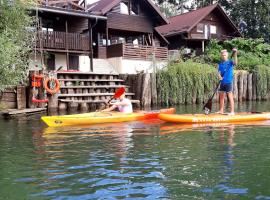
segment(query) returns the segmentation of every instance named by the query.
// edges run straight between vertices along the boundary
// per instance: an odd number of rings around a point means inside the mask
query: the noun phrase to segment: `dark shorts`
[[[219,91],[222,92],[226,92],[227,93],[232,92],[233,88],[233,87],[232,83],[221,83],[220,86]]]

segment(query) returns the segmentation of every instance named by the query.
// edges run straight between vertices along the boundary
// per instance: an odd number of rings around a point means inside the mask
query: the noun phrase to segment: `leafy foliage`
[[[237,48],[239,52],[238,55],[239,64],[237,65],[236,69],[246,70],[252,72],[257,65],[269,65],[270,61],[270,45],[266,43],[265,43],[263,39],[250,39],[236,38],[232,40],[227,40],[223,43],[219,43],[219,42],[215,40],[211,40],[209,45],[208,45],[206,50],[206,54],[203,58],[204,60],[208,62],[216,65],[220,60],[220,50],[225,49],[230,50],[234,48]]]
[[[165,69],[157,72],[157,82],[158,100],[161,104],[166,105],[184,104],[193,103],[199,103],[203,102],[209,97],[206,95],[213,91],[213,88],[216,84],[218,82],[217,77],[217,70],[213,67],[206,64],[202,64],[193,62],[189,60],[190,61],[177,63],[172,63]]]
[[[26,2],[22,2],[18,0],[12,1],[4,0],[0,2],[0,91],[3,90],[6,85],[13,85],[23,81],[25,78],[28,66],[28,53],[31,45],[30,34],[25,27],[30,27],[31,19],[27,13],[26,8],[29,4]]]

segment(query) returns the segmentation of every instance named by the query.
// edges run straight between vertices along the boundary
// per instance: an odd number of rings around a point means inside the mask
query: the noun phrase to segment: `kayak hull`
[[[256,113],[249,113],[245,112],[247,113],[238,113],[234,115],[212,114],[207,115],[201,114],[173,114],[159,113],[158,118],[162,120],[167,122],[180,123],[227,123],[244,122],[261,121],[266,120],[270,120],[270,112]]]
[[[163,109],[156,111],[142,111],[131,113],[109,112],[92,112],[88,113],[71,115],[55,116],[45,116],[41,117],[42,121],[46,123],[48,126],[53,127],[66,126],[83,125],[87,125],[105,123],[112,123],[123,122],[134,121],[152,119],[156,119],[158,118],[158,114],[163,113],[171,114],[176,112],[174,108],[170,108],[168,109]]]

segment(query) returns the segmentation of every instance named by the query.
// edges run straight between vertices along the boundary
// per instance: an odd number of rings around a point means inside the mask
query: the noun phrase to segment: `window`
[[[50,70],[55,70],[55,54],[51,54],[49,53],[46,61],[47,61],[46,65],[47,63],[47,69]]]
[[[213,34],[217,34],[217,27],[213,25],[210,25],[210,33]]]
[[[197,32],[202,33],[204,32],[204,24],[200,23],[197,25]]]

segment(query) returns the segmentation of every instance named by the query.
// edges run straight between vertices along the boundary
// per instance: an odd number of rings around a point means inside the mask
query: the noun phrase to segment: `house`
[[[169,24],[167,20],[161,13],[151,0],[102,0],[90,5],[86,5],[85,1],[71,0],[47,0],[42,2],[35,8],[31,9],[38,19],[38,35],[36,41],[36,49],[32,57],[33,63],[33,67],[37,63],[45,64],[50,69],[56,69],[61,66],[65,69],[72,70],[100,72],[134,73],[144,70],[153,70],[153,65],[163,65],[166,63],[168,54],[168,40],[154,28],[162,25]]]
[[[169,42],[169,49],[172,50],[180,49],[181,47],[185,47],[195,49],[198,54],[204,51],[205,43],[211,39],[216,39],[220,41],[236,37],[241,37],[242,35],[236,26],[231,20],[218,3],[212,5],[169,18],[169,24],[157,27],[156,30],[162,34]]]
[[[76,0],[69,1],[63,0],[61,1],[48,0],[44,1],[40,1],[40,4],[31,8],[32,16],[37,19],[35,27],[37,34],[35,38],[35,47],[31,58],[32,62],[31,65],[35,70],[35,66],[45,65],[49,70],[53,70],[63,66],[64,69],[75,70],[79,70],[82,65],[85,71],[93,71],[93,57],[92,40],[91,33],[93,24],[105,22],[108,18],[89,14],[86,10],[86,5],[84,1],[80,3]],[[86,55],[88,62],[86,66],[83,66],[83,59]]]

